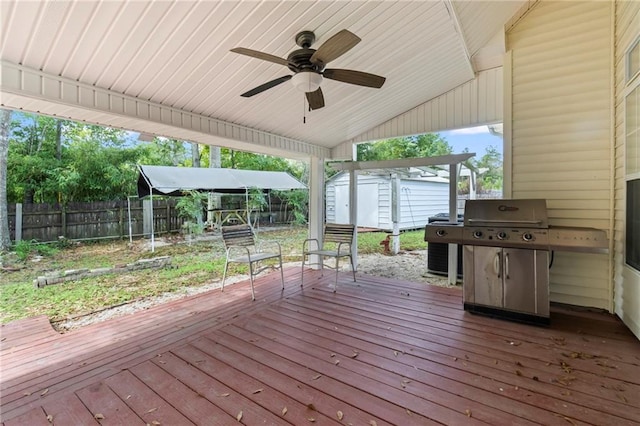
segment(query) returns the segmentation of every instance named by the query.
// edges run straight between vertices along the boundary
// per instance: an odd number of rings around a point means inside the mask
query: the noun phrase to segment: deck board
[[[373,424],[518,424],[605,424],[628,425],[640,423],[640,343],[615,316],[564,306],[553,306],[550,328],[536,327],[470,314],[462,309],[460,290],[359,274],[355,284],[349,274],[340,274],[337,293],[333,292],[334,275],[308,270],[301,290],[299,268],[285,269],[285,290],[281,292],[279,272],[256,279],[256,301],[252,303],[248,281],[186,298],[60,335],[55,333],[43,316],[3,326],[0,419],[4,424],[50,424],[47,415],[60,424],[232,424],[276,424]]]

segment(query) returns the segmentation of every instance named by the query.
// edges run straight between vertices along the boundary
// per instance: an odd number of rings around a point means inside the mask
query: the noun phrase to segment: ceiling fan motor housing
[[[320,63],[313,64],[310,59],[316,50],[307,48],[303,48],[294,51],[289,54],[287,58],[289,69],[294,72],[299,72],[305,70],[313,71],[319,73],[324,69],[324,65]]]

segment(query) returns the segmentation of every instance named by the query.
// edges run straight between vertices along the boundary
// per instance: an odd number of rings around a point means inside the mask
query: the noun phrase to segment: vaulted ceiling
[[[179,110],[328,148],[334,147],[470,80],[482,69],[500,65],[502,50],[500,35],[506,23],[525,1],[282,1],[14,1],[2,0],[0,4],[1,58],[3,67],[12,64]],[[283,58],[296,48],[295,35],[303,30],[312,30],[316,36],[315,49],[343,28],[363,39],[356,46],[330,63],[328,67],[358,70],[387,77],[384,87],[376,89],[325,79],[322,85],[326,107],[305,112],[305,95],[286,82],[248,99],[239,95],[261,84],[292,73],[286,66],[230,52],[233,47],[243,47],[268,53]],[[3,90],[1,102],[5,107],[35,109],[28,96],[9,96]],[[74,108],[65,114],[71,118],[92,121],[93,112]],[[134,130],[135,124],[123,116],[113,124]]]

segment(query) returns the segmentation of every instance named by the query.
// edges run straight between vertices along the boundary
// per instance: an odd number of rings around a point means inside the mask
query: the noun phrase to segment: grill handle
[[[502,220],[482,219],[476,219],[470,218],[472,219],[468,219],[468,223],[481,226],[502,224],[508,226],[512,226],[521,224],[532,225],[542,225],[544,220],[531,220],[509,221]]]
[[[497,252],[495,256],[494,257],[494,265],[493,263],[494,268],[494,272],[497,276],[497,278],[501,278],[501,269],[500,252]]]

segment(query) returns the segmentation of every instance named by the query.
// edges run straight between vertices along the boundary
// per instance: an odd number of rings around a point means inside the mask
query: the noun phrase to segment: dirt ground
[[[358,272],[376,276],[401,279],[424,283],[430,285],[449,287],[446,277],[428,273],[426,268],[427,260],[427,250],[422,250],[402,252],[394,256],[380,254],[360,255],[358,259]],[[149,308],[156,305],[192,295],[212,290],[220,287],[220,282],[217,281],[205,286],[193,287],[185,287],[180,292],[167,294],[108,309],[86,316],[54,324],[55,328],[62,332],[68,331],[111,318],[132,313]],[[236,282],[249,278],[245,276],[236,276],[227,278],[227,285]],[[299,263],[285,264],[285,267],[299,267]]]

